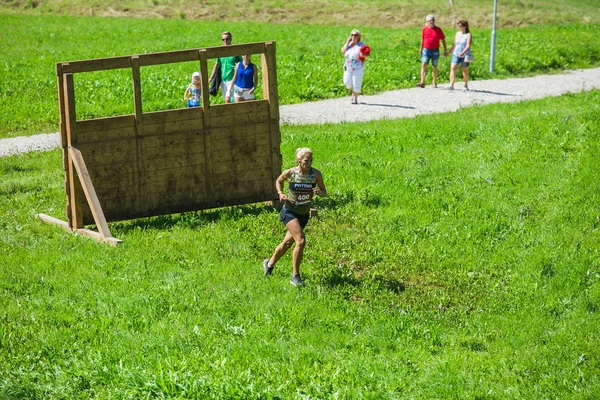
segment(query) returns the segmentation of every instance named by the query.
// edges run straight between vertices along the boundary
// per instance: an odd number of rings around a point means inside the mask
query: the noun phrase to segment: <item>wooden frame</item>
[[[43,220],[114,245],[121,242],[111,236],[108,222],[270,200],[276,198],[274,183],[281,170],[279,114],[275,52],[275,41],[248,44],[59,63],[56,64],[61,139],[65,177],[66,207],[67,222],[42,214],[37,215]],[[188,61],[199,61],[202,86],[202,107],[143,113],[142,108],[140,67]],[[77,120],[74,84],[74,75],[79,73],[126,68],[131,69],[133,89],[134,114],[88,120]],[[263,99],[241,103],[210,105],[208,90],[208,59],[242,54],[261,54],[262,67]],[[95,224],[99,232],[84,229],[89,224]]]

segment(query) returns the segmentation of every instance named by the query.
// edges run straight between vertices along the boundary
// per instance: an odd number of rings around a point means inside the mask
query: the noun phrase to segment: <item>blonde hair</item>
[[[351,32],[351,34],[355,34],[358,35],[359,39],[362,37],[361,32],[357,29],[353,29]]]
[[[296,158],[296,162],[297,162],[304,156],[309,153],[313,154],[312,153],[311,149],[307,147],[303,147],[305,148],[299,148],[297,149],[295,154]]]

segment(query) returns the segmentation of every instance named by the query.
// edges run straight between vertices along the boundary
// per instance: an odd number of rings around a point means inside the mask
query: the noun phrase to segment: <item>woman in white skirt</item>
[[[361,91],[364,72],[365,57],[370,54],[370,49],[361,40],[361,34],[359,30],[354,29],[349,37],[342,47],[341,51],[345,58],[343,78],[344,83],[351,92],[352,93],[351,104],[358,104],[357,98]]]

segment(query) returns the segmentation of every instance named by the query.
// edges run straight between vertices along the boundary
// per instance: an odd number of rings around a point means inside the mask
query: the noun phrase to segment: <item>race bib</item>
[[[304,183],[290,182],[289,186],[290,190],[295,197],[293,203],[297,205],[303,205],[307,204],[311,202],[313,197],[313,189],[316,185],[313,183]]]

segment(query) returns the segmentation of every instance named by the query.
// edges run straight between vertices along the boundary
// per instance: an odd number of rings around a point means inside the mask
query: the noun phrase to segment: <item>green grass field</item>
[[[309,223],[303,274],[308,286],[300,290],[289,285],[290,255],[284,257],[271,278],[263,279],[261,264],[285,233],[274,210],[260,204],[110,224],[114,235],[125,242],[113,249],[35,220],[39,211],[64,219],[64,195],[60,150],[0,158],[0,399],[264,398],[562,399],[592,399],[600,395],[600,267],[599,226],[600,91],[530,102],[475,107],[451,113],[395,121],[282,128],[284,166],[291,165],[294,148],[307,145],[314,149],[315,166],[323,172],[331,196],[317,201],[320,216]]]
[[[169,19],[165,20],[0,14],[0,40],[8,45],[0,46],[0,73],[4,77],[0,82],[0,138],[52,132],[58,131],[58,112],[55,64],[59,62],[221,45],[219,33],[226,29],[233,30],[235,43],[276,40],[277,44],[277,66],[280,104],[288,104],[344,96],[346,91],[342,83],[343,58],[339,51],[352,26],[319,26],[254,23],[237,30],[228,23]],[[496,77],[509,77],[556,72],[566,69],[588,68],[600,65],[600,43],[595,37],[599,24],[566,24],[535,26],[498,31],[495,75],[489,73],[490,29],[473,30],[475,62],[470,69],[474,80]],[[368,62],[363,86],[365,95],[414,86],[419,79],[420,63],[418,57],[420,29],[361,28],[365,40],[374,50]],[[101,73],[75,75],[78,118],[83,119],[133,113],[132,80],[126,71],[114,70]],[[192,73],[198,67],[194,63],[142,68],[143,107],[145,111],[184,107],[183,94]],[[440,63],[440,82],[448,82],[449,58]],[[446,29],[447,36],[452,37],[452,30]]]

